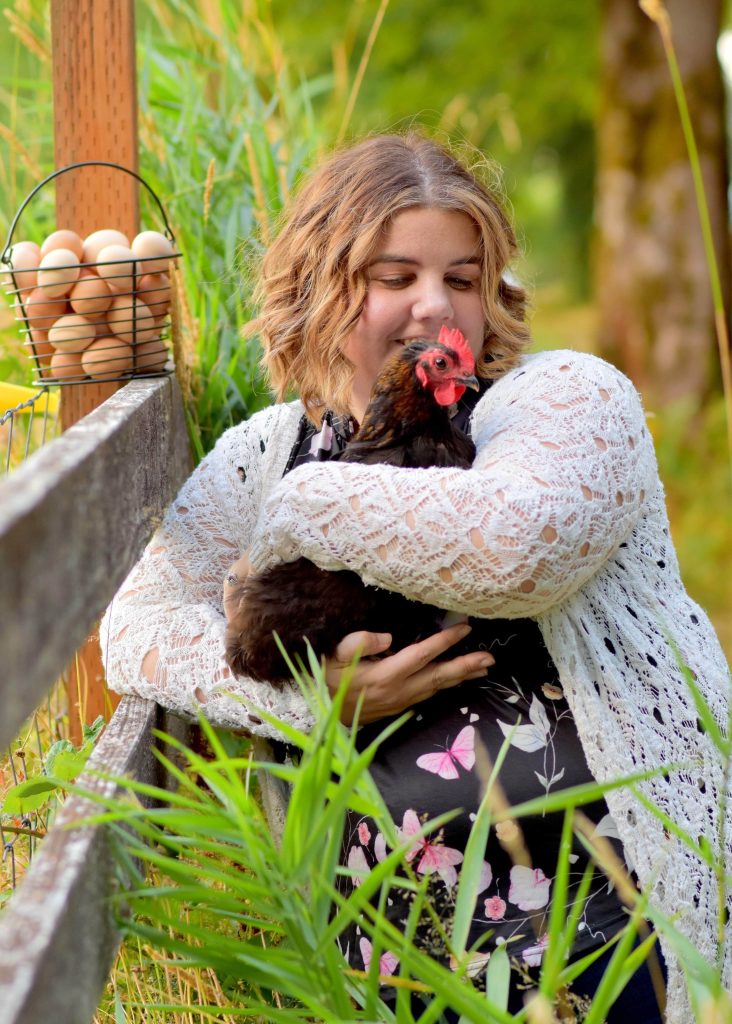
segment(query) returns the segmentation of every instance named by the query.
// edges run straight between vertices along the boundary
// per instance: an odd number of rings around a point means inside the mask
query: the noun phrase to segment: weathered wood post
[[[138,154],[134,0],[51,0],[55,166],[60,167],[86,160],[112,161],[137,172]],[[56,178],[56,212],[58,228],[70,228],[83,236],[101,228],[117,228],[132,238],[139,230],[138,183],[132,176],[108,168],[90,167],[71,171]],[[89,723],[100,713],[108,719],[118,700],[106,690],[97,630],[93,631],[70,665],[67,686],[71,739],[80,742],[82,718]],[[107,399],[121,386],[117,383],[90,383],[62,388],[61,421],[65,430]]]

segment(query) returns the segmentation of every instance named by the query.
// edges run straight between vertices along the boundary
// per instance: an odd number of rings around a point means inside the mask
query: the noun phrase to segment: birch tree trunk
[[[643,14],[635,0],[602,0],[602,76],[598,144],[595,271],[600,320],[600,352],[631,376],[652,404],[662,404],[689,395],[705,396],[718,381],[718,361],[712,301],[691,173],[670,77],[657,27]],[[730,280],[723,82],[716,52],[721,15],[722,0],[665,0],[700,155],[723,284],[728,297]]]

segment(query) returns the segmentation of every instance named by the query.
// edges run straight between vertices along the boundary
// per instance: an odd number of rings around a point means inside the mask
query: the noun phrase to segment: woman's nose
[[[419,321],[429,321],[433,320],[443,322],[449,321],[453,315],[453,310],[449,292],[443,281],[436,282],[430,281],[424,281],[419,287],[412,309],[413,318]]]

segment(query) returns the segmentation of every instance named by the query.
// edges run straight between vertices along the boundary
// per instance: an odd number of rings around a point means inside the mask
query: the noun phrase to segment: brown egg
[[[119,376],[131,370],[133,365],[133,354],[132,347],[117,337],[111,336],[103,336],[92,342],[82,355],[81,361],[84,372],[94,378]]]
[[[29,326],[35,329],[48,330],[58,318],[64,315],[69,308],[68,304],[65,298],[52,299],[47,294],[42,288],[35,288],[23,297],[23,306]],[[20,317],[23,311],[19,307],[16,311],[16,315]]]
[[[171,297],[170,282],[168,276],[164,274],[145,274],[137,281],[136,293],[139,298],[146,303],[156,321],[167,314],[170,305]]]
[[[55,349],[64,351],[68,353],[79,353],[86,348],[96,337],[96,327],[84,316],[77,314],[68,314],[58,319],[49,330],[48,339]]]
[[[54,232],[45,239],[40,248],[40,253],[42,257],[52,250],[59,249],[65,249],[73,252],[76,260],[81,260],[83,251],[83,242],[79,235],[75,232],[67,229],[59,229]]]
[[[132,299],[126,296],[115,297],[107,313],[107,320],[114,334],[128,343],[138,343],[150,341],[156,336],[154,319],[145,303],[137,299]]]
[[[134,238],[131,246],[132,252],[141,262],[137,269],[138,273],[147,274],[159,274],[167,272],[173,251],[172,245],[168,238],[156,231],[143,231]]]
[[[102,249],[99,254],[99,259],[96,271],[100,278],[104,279],[112,292],[119,294],[131,294],[133,290],[134,274],[134,258],[131,250],[127,247],[119,245],[111,245]]]
[[[168,358],[168,351],[165,345],[159,337],[154,340],[142,343],[134,346],[134,368],[135,372],[140,371],[155,372],[164,369],[166,363]]]
[[[100,325],[106,325],[107,311],[104,312],[94,313],[89,312],[82,314],[97,327],[98,334]],[[111,333],[108,329],[102,333]]]
[[[39,365],[44,368],[49,366],[54,349],[48,341],[48,331],[36,330],[31,329],[29,335],[23,343],[28,358],[32,359],[37,358]]]
[[[79,280],[72,289],[69,295],[69,301],[75,312],[86,315],[93,314],[103,314],[111,304],[113,296],[106,282],[88,271],[83,271]]]
[[[71,250],[63,249],[54,249],[42,257],[38,274],[38,287],[42,288],[49,297],[59,297],[68,295],[74,285],[78,280],[80,273],[80,269],[77,258]]]
[[[102,249],[110,245],[119,245],[129,248],[129,240],[125,234],[120,231],[112,229],[102,229],[94,232],[85,238],[83,244],[82,263],[93,264],[98,261],[98,256]]]
[[[37,275],[36,271],[41,261],[41,254],[39,246],[35,243],[28,241],[21,241],[12,246],[10,255],[11,263],[14,272],[15,284],[12,276],[7,272],[2,274],[3,286],[10,290],[18,289],[22,292],[26,292],[36,287],[37,281]]]
[[[85,378],[85,374],[78,354],[59,351],[55,351],[51,359],[51,374],[57,379],[62,379],[77,378],[81,380]]]

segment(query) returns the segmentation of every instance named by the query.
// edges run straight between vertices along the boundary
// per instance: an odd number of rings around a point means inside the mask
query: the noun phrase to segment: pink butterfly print
[[[418,837],[415,843],[406,855],[407,862],[412,862],[415,858],[419,858],[416,868],[419,873],[426,874],[436,871],[449,889],[457,882],[457,873],[454,867],[463,861],[463,855],[459,850],[430,842],[427,837]],[[409,808],[404,815],[401,831],[402,837],[408,838],[417,834],[421,828],[416,812]]]
[[[466,770],[471,770],[475,763],[475,753],[474,749],[475,735],[475,728],[471,725],[466,725],[458,734],[451,747],[445,750],[421,755],[416,762],[417,766],[447,780],[455,780],[460,776],[455,764],[459,764]]]
[[[394,954],[386,950],[380,957],[379,962],[379,974],[385,976],[393,974],[399,964],[399,958]],[[372,958],[372,943],[364,937],[362,937],[359,944],[365,970],[369,970]]]
[[[350,849],[347,860],[347,865],[354,873],[351,882],[354,888],[360,886],[364,878],[370,871],[363,849],[354,845]]]

